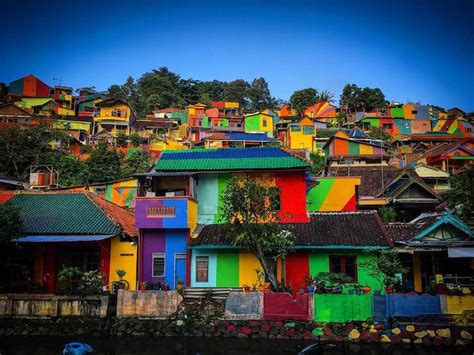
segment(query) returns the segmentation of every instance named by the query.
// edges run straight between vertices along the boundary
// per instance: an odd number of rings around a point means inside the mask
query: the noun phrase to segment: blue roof
[[[230,140],[249,141],[272,141],[272,139],[265,133],[242,133],[236,132],[238,133],[226,133],[225,136],[227,136]]]
[[[65,242],[81,242],[94,241],[98,241],[106,239],[113,237],[113,235],[36,235],[34,236],[30,236],[14,239],[11,241],[22,243],[22,242],[29,243],[44,243]]]

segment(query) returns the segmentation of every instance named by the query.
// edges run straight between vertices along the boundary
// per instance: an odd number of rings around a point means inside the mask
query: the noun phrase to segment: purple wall
[[[143,281],[150,282],[162,282],[165,278],[152,278],[152,254],[158,252],[165,252],[165,233],[156,231],[149,231],[143,230],[143,244],[141,256],[142,257],[143,273]]]

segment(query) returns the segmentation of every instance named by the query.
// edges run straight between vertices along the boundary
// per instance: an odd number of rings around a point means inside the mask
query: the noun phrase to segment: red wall
[[[52,244],[45,245],[43,260],[44,260],[43,277],[44,282],[43,283],[43,288],[46,293],[55,293],[56,283],[56,245]]]
[[[265,320],[287,320],[291,319],[298,320],[309,320],[309,304],[310,298],[308,294],[297,295],[294,299],[289,293],[266,293],[264,295],[264,299],[263,316]]]
[[[111,243],[110,239],[106,239],[99,242],[100,250],[100,267],[101,271],[105,274],[106,279],[105,283],[106,285],[108,284],[110,269],[110,259]]]
[[[281,172],[275,174],[275,185],[281,189],[281,212],[279,213],[279,217],[282,223],[308,223],[309,219],[306,210],[306,185],[304,172]]]
[[[305,293],[306,291],[306,278],[310,276],[309,273],[309,256],[307,252],[290,252],[286,258],[286,270],[285,281],[286,285],[291,285],[296,295],[299,288],[303,287]]]

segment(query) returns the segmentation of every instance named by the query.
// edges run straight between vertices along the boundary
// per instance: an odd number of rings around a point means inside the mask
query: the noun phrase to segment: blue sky
[[[0,52],[0,81],[9,82],[31,72],[52,86],[55,78],[62,78],[62,84],[77,87],[93,85],[102,90],[115,83],[122,83],[130,75],[137,78],[146,71],[164,66],[186,78],[190,77],[203,80],[230,80],[241,78],[248,80],[261,76],[266,78],[275,97],[287,99],[294,90],[309,87],[329,90],[338,96],[346,83],[381,88],[389,100],[404,101],[408,100],[448,107],[457,106],[467,111],[474,110],[474,0],[433,1],[344,1],[340,0],[312,1],[141,1],[85,1],[81,0],[43,1],[3,0],[0,21],[4,30]]]

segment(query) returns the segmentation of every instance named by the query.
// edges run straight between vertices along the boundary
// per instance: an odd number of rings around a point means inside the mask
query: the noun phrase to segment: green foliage
[[[460,217],[463,221],[471,227],[474,227],[474,168],[470,167],[464,172],[450,177],[450,183],[451,189],[448,194],[448,206],[453,209],[454,213]]]
[[[247,98],[250,87],[249,83],[242,79],[237,79],[226,84],[225,89],[225,101],[232,101],[239,102],[240,106],[244,108],[248,106],[248,102]]]
[[[71,294],[74,293],[75,289],[74,287],[73,280],[78,278],[82,276],[82,271],[77,267],[67,267],[63,265],[63,268],[59,271],[57,275],[57,279],[59,283],[64,283],[67,285],[61,291],[67,294]]]
[[[130,137],[130,142],[132,146],[136,147],[140,146],[141,142],[141,138],[139,134],[135,132],[136,133],[131,134]]]
[[[317,89],[312,88],[305,88],[307,89],[297,90],[291,95],[290,100],[290,105],[294,108],[302,115],[307,107],[316,103],[319,98]]]
[[[318,101],[325,101],[329,103],[334,103],[334,94],[328,91],[328,90],[324,90],[320,92],[319,91],[318,97]]]
[[[367,269],[368,275],[373,277],[378,280],[386,287],[390,287],[398,290],[402,287],[399,275],[407,275],[409,271],[402,263],[397,252],[390,250],[379,250],[366,262],[359,263],[359,266]]]
[[[268,257],[276,257],[285,258],[288,248],[292,246],[294,242],[293,234],[289,231],[284,229],[278,222],[278,216],[272,209],[272,202],[278,193],[274,187],[267,185],[263,179],[257,179],[247,176],[242,177],[233,177],[220,196],[221,202],[220,206],[221,221],[228,224],[231,230],[231,234],[235,236],[235,244],[252,252],[259,261],[271,286],[274,291],[285,291],[284,282],[278,282],[277,271],[268,264]]]
[[[121,177],[120,172],[121,158],[116,152],[109,149],[107,145],[99,145],[97,149],[93,151],[93,152],[87,162],[89,169],[89,181],[90,183],[111,181],[119,179]]]
[[[126,273],[126,271],[122,269],[118,269],[117,271],[116,269],[116,273],[120,280],[121,280],[125,277]]]
[[[13,238],[18,237],[22,232],[22,224],[19,207],[16,206],[9,202],[6,203],[0,206],[0,243],[9,242]]]
[[[312,173],[313,175],[317,175],[325,168],[326,164],[326,157],[322,156],[317,153],[310,153],[310,156],[312,168]]]
[[[387,132],[382,129],[383,128],[375,127],[371,126],[370,131],[369,129],[368,135],[376,139],[380,139],[389,144],[391,143],[391,137],[390,133]]]
[[[263,110],[267,108],[275,108],[276,104],[275,99],[271,96],[267,81],[262,77],[253,80],[248,91],[248,95],[250,102],[250,108],[253,110],[259,111]]]
[[[115,140],[115,142],[117,146],[121,146],[126,144],[128,140],[128,138],[126,134],[122,132],[120,132],[117,136]]]
[[[54,168],[58,171],[58,184],[64,186],[74,186],[86,184],[89,178],[89,168],[86,162],[82,161],[78,159],[72,155],[67,155],[65,154],[60,156],[59,160],[54,164]]]
[[[346,84],[341,95],[340,100],[340,104],[341,108],[346,109],[352,113],[364,111],[369,112],[379,109],[381,110],[385,109],[389,102],[385,100],[385,96],[382,91],[378,88],[368,88],[370,87],[360,88],[354,84]]]
[[[133,174],[146,172],[150,166],[149,157],[148,153],[144,151],[140,150],[136,150],[131,152],[126,160],[122,162],[120,169],[120,174],[121,178],[126,178],[132,176]]]
[[[0,164],[0,172],[8,176],[20,177],[25,175],[30,164],[44,164],[44,157],[49,158],[54,153],[51,148],[50,142],[62,136],[60,132],[56,131],[51,131],[45,126],[42,125],[38,126],[28,126],[24,128],[17,126],[13,126],[0,129]]]
[[[396,218],[397,215],[395,210],[391,207],[381,207],[378,211],[379,215],[381,219],[384,224],[395,222]]]
[[[105,275],[101,272],[97,270],[92,271],[84,272],[78,282],[77,290],[80,294],[87,295],[100,294],[105,283]]]

